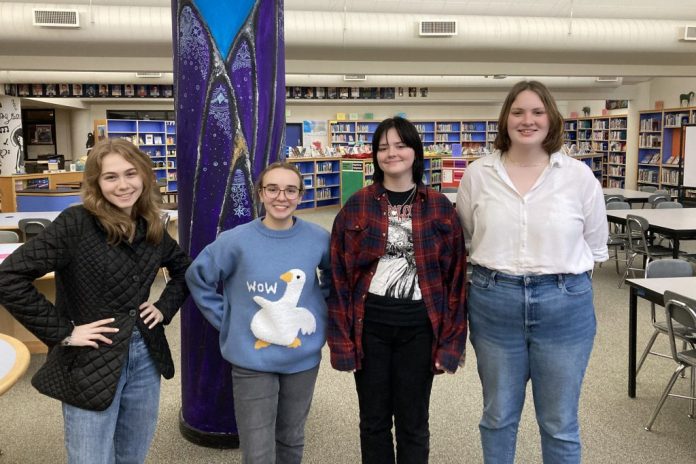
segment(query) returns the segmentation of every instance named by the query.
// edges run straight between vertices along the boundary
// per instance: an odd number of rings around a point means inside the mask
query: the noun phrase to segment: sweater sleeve
[[[328,303],[329,311],[327,340],[330,348],[332,365],[335,369],[343,371],[351,371],[356,369],[356,351],[354,342],[351,336],[352,329],[351,310],[351,299],[352,289],[349,283],[344,255],[345,250],[344,239],[345,226],[344,221],[345,217],[341,210],[335,219],[331,235],[330,254],[333,284],[331,288],[331,293]]]
[[[190,264],[190,259],[173,238],[165,230],[162,245],[163,249],[161,265],[167,269],[170,279],[160,297],[158,301],[154,304],[162,313],[164,317],[164,324],[169,324],[182,304],[183,304],[189,292],[185,279],[185,273]]]
[[[75,209],[69,209],[62,213],[39,234],[21,246],[0,264],[0,303],[25,327],[43,342],[50,346],[57,344],[72,332],[73,325],[68,314],[61,312],[42,294],[37,290],[33,283],[37,279],[48,273],[61,270],[71,264],[71,251],[80,237],[79,219]]]
[[[192,296],[197,306],[205,318],[219,331],[221,328],[224,311],[224,296],[217,291],[219,283],[227,278],[232,272],[236,264],[231,253],[222,253],[221,241],[226,237],[222,234],[218,239],[210,244],[195,258],[186,272],[186,280]],[[224,262],[224,267],[220,264]]]

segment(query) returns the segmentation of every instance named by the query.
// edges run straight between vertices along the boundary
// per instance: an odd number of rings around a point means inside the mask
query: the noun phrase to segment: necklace
[[[386,195],[388,205],[389,213],[390,217],[396,217],[399,213],[399,206],[403,206],[410,205],[415,195],[417,188],[415,184],[405,201],[404,201],[402,205],[394,205],[390,202],[388,192]],[[410,208],[408,214],[410,217]]]
[[[508,155],[503,155],[504,159],[503,158],[503,163],[519,167],[535,167],[544,166],[549,163],[549,159],[539,162],[532,162],[528,163],[516,161],[511,159]]]

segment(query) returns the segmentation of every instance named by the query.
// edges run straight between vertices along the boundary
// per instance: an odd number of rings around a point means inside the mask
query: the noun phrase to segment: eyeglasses
[[[298,198],[300,193],[302,190],[300,188],[293,186],[289,186],[284,189],[280,189],[277,185],[270,185],[264,186],[262,188],[267,196],[272,199],[277,198],[282,191],[285,195],[286,199],[290,200],[294,200]]]

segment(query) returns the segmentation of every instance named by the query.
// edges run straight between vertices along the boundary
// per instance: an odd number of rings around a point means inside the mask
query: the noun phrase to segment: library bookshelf
[[[97,140],[105,138],[122,138],[132,142],[152,159],[153,168],[158,184],[164,188],[164,192],[172,193],[177,191],[176,127],[174,121],[154,120],[136,120],[102,119],[94,121],[94,130]]]
[[[415,120],[411,121],[417,129],[425,148],[437,146],[440,150],[457,153],[464,153],[478,150],[486,147],[490,149],[497,133],[497,120],[476,119],[466,120]],[[329,144],[335,148],[346,148],[358,144],[372,144],[372,136],[380,121],[368,120],[357,120],[355,121],[329,121]]]
[[[637,181],[638,186],[652,186],[669,191],[673,196],[678,194],[678,184],[679,164],[681,148],[681,128],[684,123],[696,123],[696,107],[678,108],[640,111],[639,117],[638,166]],[[690,196],[696,196],[695,192],[688,192]]]
[[[318,208],[330,206],[336,206],[340,204],[341,194],[341,171],[340,169],[341,157],[321,157],[319,158],[287,158],[286,161],[293,163],[298,169],[302,176],[302,182],[304,191],[298,209]]]
[[[343,158],[341,161],[341,205],[345,204],[349,197],[361,188],[369,185],[373,182],[372,177],[374,173],[374,164],[372,158]],[[439,191],[441,188],[443,161],[442,157],[435,155],[426,155],[424,159],[424,175],[423,182],[430,187]]]
[[[564,140],[566,145],[570,146],[574,144],[581,150],[589,154],[577,157],[590,166],[605,187],[618,188],[625,188],[627,131],[628,120],[626,115],[604,115],[600,116],[577,118],[568,118],[564,120]],[[601,164],[601,173],[596,167]]]

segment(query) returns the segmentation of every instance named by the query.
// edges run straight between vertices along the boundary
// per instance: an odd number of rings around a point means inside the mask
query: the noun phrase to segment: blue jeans
[[[290,374],[283,374],[250,370],[233,365],[232,372],[234,403],[243,464],[299,464],[302,460],[304,445],[304,430],[311,404],[319,366],[301,372]]]
[[[139,331],[134,329],[130,342],[128,355],[124,363],[113,403],[105,411],[90,411],[63,403],[63,410],[65,434],[65,441],[69,464],[140,464],[144,462],[156,428],[160,393],[160,374]]]
[[[510,276],[475,265],[471,278],[468,296],[468,309],[471,338],[477,357],[478,370],[483,389],[484,408],[480,429],[485,464],[505,464],[514,462],[518,426],[525,399],[526,382],[531,379],[536,416],[541,436],[543,462],[556,464],[581,463],[581,448],[577,415],[582,382],[591,351],[596,330],[591,280],[588,274],[571,275]]]

